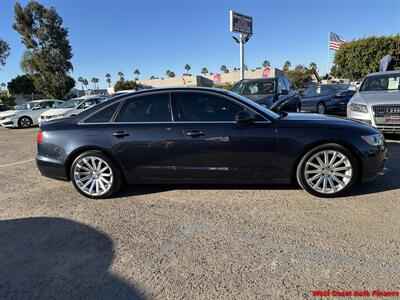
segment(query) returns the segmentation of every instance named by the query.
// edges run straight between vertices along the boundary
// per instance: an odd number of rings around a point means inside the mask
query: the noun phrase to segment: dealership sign
[[[263,68],[262,71],[262,76],[260,77],[265,78],[266,78],[270,77],[271,73],[271,71],[270,67],[266,66],[268,67]]]
[[[232,32],[236,32],[244,34],[250,34],[250,36],[253,32],[253,30],[252,17],[236,12],[231,10],[230,13],[230,31]]]

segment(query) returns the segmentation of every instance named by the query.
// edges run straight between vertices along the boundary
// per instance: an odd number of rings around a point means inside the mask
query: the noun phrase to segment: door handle
[[[187,135],[194,138],[196,137],[205,136],[205,134],[203,132],[199,131],[189,131],[191,132],[187,132],[186,135]]]
[[[126,136],[130,136],[129,135],[126,131],[118,131],[113,133],[112,134],[112,135],[118,138],[122,138]]]

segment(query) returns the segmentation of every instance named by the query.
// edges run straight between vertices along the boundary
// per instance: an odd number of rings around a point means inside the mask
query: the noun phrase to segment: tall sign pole
[[[245,64],[244,63],[244,44],[249,40],[253,33],[253,28],[252,17],[230,10],[230,31],[239,33],[239,38],[232,36],[235,41],[239,44],[240,48],[240,80],[244,79]]]

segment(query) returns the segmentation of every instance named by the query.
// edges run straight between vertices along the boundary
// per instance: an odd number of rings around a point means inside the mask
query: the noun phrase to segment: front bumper
[[[55,179],[66,181],[68,180],[67,175],[67,174],[64,163],[58,160],[52,159],[44,156],[38,155],[36,157],[36,163],[38,168],[40,172],[43,176]]]
[[[362,176],[361,181],[366,182],[373,180],[379,176],[385,174],[387,170],[386,164],[388,157],[388,150],[386,146],[382,147],[379,147],[374,150],[371,150],[362,157]]]
[[[3,127],[11,128],[16,127],[17,127],[17,125],[16,121],[13,120],[13,118],[6,118],[8,119],[4,119],[0,121],[0,125]]]

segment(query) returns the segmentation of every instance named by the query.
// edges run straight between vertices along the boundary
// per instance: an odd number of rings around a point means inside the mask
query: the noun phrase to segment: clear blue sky
[[[239,63],[239,47],[233,40],[229,31],[229,10],[233,9],[253,16],[254,28],[254,35],[246,45],[245,62],[250,68],[259,67],[264,59],[268,59],[273,67],[281,67],[286,60],[290,60],[292,65],[316,62],[321,73],[325,73],[327,66],[327,38],[329,29],[349,40],[372,35],[392,35],[400,32],[400,0],[347,0],[251,1],[224,1],[214,0],[184,1],[76,0],[40,0],[46,6],[54,6],[63,19],[65,25],[69,30],[69,37],[74,52],[73,63],[74,69],[72,76],[76,79],[79,75],[89,79],[93,77],[100,77],[100,86],[106,86],[104,75],[109,71],[114,82],[120,69],[129,80],[134,77],[133,70],[137,68],[141,71],[141,78],[147,78],[152,75],[165,77],[165,70],[170,69],[178,76],[185,72],[184,66],[187,62],[192,67],[191,74],[199,74],[202,67],[207,67],[210,72],[217,72],[222,64],[232,67],[237,67]],[[22,73],[19,65],[24,48],[17,33],[12,29],[14,0],[0,0],[0,36],[10,44],[12,51],[5,66],[0,71],[0,82],[7,82],[17,75]],[[23,5],[28,1],[21,1]]]

